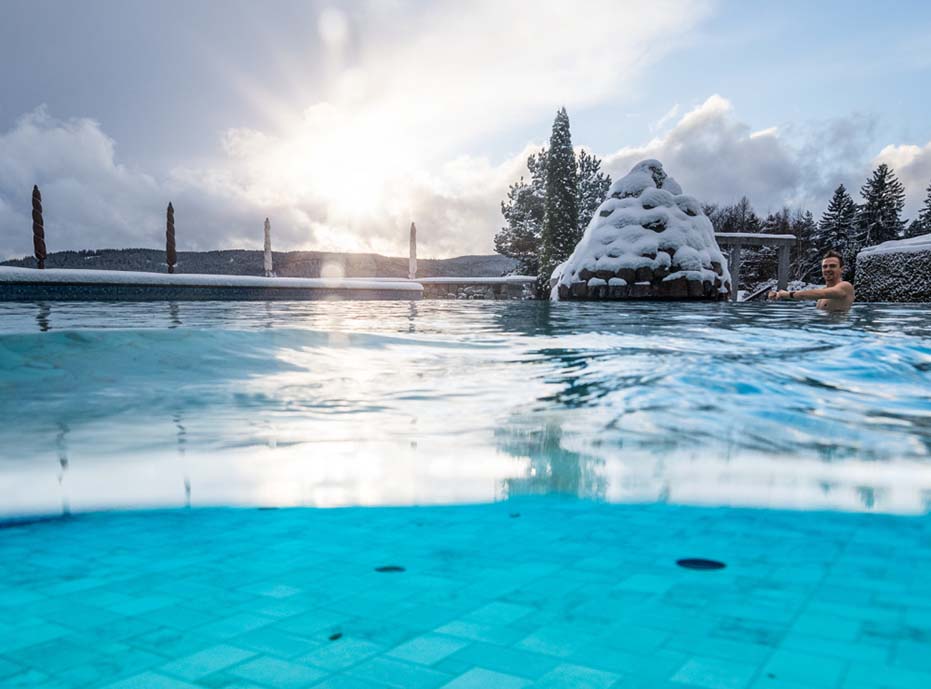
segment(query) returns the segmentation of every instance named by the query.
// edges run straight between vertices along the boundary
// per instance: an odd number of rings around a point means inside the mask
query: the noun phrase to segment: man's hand
[[[773,291],[769,292],[768,297],[769,300],[785,300],[790,299],[790,292],[783,290]]]

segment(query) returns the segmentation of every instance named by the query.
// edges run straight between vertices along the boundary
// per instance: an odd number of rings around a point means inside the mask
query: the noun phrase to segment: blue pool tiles
[[[931,518],[606,504],[551,498],[525,499],[500,504],[452,507],[315,510],[218,509],[94,514],[0,530],[0,686],[52,689],[469,689],[473,688],[600,689],[656,687],[670,689],[929,689],[931,676]],[[719,558],[729,565],[722,571],[698,572],[677,568],[675,560],[691,556]],[[376,573],[375,566],[402,564],[404,573]]]

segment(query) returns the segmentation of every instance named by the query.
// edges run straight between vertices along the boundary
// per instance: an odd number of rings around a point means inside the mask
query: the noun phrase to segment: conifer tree
[[[931,233],[931,183],[927,188],[927,195],[923,205],[916,218],[911,224],[906,235],[908,238]]]
[[[716,232],[733,232],[756,233],[760,232],[762,227],[761,220],[756,214],[748,198],[744,195],[736,204],[719,209],[716,214],[714,225]]]
[[[728,232],[759,233],[762,228],[762,222],[755,212],[748,198],[744,195],[736,204],[716,209],[710,216],[715,232]],[[756,280],[759,276],[759,267],[761,263],[758,256],[759,250],[749,247],[744,247],[741,252],[742,264],[739,288],[745,288]]]
[[[605,198],[611,183],[611,177],[600,170],[601,160],[581,149],[577,157],[577,188],[578,230],[573,245],[578,243],[598,207]]]
[[[542,248],[542,231],[545,212],[547,149],[544,145],[538,152],[528,156],[527,164],[529,179],[523,177],[509,187],[507,197],[501,204],[501,211],[506,223],[495,235],[495,252],[518,260],[517,270],[523,275],[538,275],[540,270],[540,256]],[[577,157],[577,189],[576,196],[579,213],[578,227],[572,246],[577,244],[611,185],[611,176],[601,171],[601,159],[582,150]]]
[[[529,182],[523,178],[509,187],[507,199],[501,203],[501,210],[506,223],[495,236],[495,250],[499,253],[517,260],[519,273],[526,275],[538,275],[540,266],[540,251],[544,213],[546,166],[546,147],[528,157],[527,164],[530,175]]]
[[[856,242],[858,215],[858,208],[842,183],[835,190],[827,208],[820,219],[816,233],[813,240],[818,253],[834,250],[845,256],[845,264],[849,245],[853,246]]]
[[[578,178],[575,155],[572,147],[569,120],[565,107],[557,112],[552,129],[546,167],[546,194],[542,235],[541,264],[538,282],[538,295],[542,297],[549,293],[549,280],[555,267],[567,259],[575,247],[579,221],[577,194]]]
[[[884,163],[879,165],[861,189],[864,202],[860,209],[858,221],[858,248],[870,246],[899,238],[903,233],[905,224],[900,215],[905,203],[905,194],[903,186],[889,166]]]
[[[796,280],[807,280],[816,270],[820,265],[820,253],[815,241],[818,230],[818,226],[810,210],[797,210],[792,218],[791,233],[796,236],[796,242],[792,252],[791,261],[791,273]]]

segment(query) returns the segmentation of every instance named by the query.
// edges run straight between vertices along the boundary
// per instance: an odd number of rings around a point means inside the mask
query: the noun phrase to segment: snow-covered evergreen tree
[[[884,163],[879,165],[861,189],[861,194],[864,200],[859,212],[857,244],[861,247],[870,246],[902,237],[906,224],[900,216],[905,204],[905,193],[903,185],[897,178],[893,170]]]
[[[495,249],[498,253],[518,260],[518,272],[525,275],[538,275],[540,266],[540,254],[544,213],[546,169],[546,147],[528,157],[527,164],[530,175],[529,182],[523,178],[509,187],[507,199],[501,203],[501,210],[506,223],[495,236]]]
[[[601,171],[601,160],[581,149],[577,156],[577,190],[578,226],[577,236],[573,243],[573,247],[580,240],[598,207],[605,198],[611,185],[611,180],[610,176]]]
[[[518,272],[525,275],[539,275],[542,247],[542,232],[545,213],[546,191],[546,174],[548,149],[544,146],[536,153],[529,155],[527,162],[529,179],[522,178],[509,187],[507,198],[500,204],[505,223],[494,238],[496,252],[518,260]],[[576,157],[577,190],[576,199],[579,216],[576,234],[573,240],[573,247],[579,241],[599,204],[603,201],[611,184],[611,176],[601,171],[601,159],[582,150]]]
[[[762,222],[755,212],[748,198],[744,196],[735,204],[714,210],[709,216],[716,232],[728,232],[759,233],[762,228]],[[760,267],[762,263],[759,256],[759,250],[749,247],[744,247],[741,251],[741,266],[740,284],[736,287],[742,290],[759,279]],[[735,281],[739,278],[734,276]]]
[[[566,260],[571,254],[578,240],[579,213],[577,200],[578,180],[575,155],[572,146],[569,119],[565,109],[561,107],[555,118],[550,139],[546,170],[546,194],[542,235],[542,244],[538,290],[540,296],[549,295],[549,280],[555,267]]]
[[[931,233],[931,183],[927,188],[927,195],[923,205],[916,218],[910,225],[906,234],[908,238]]]
[[[818,251],[823,252],[834,250],[844,254],[849,243],[856,239],[858,214],[858,208],[842,183],[835,190],[827,208],[820,219],[814,241]]]
[[[791,254],[791,275],[793,279],[806,281],[815,275],[819,267],[821,255],[815,241],[818,230],[818,225],[811,211],[798,209],[793,215],[790,232],[796,236],[796,242]]]

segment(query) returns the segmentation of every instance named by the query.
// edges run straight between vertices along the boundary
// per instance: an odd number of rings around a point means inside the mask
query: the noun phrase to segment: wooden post
[[[778,251],[777,290],[786,290],[788,285],[790,249],[790,245],[780,245]]]
[[[736,243],[731,246],[728,259],[728,267],[731,278],[731,293],[730,298],[732,302],[737,302],[741,259],[741,245]]]

